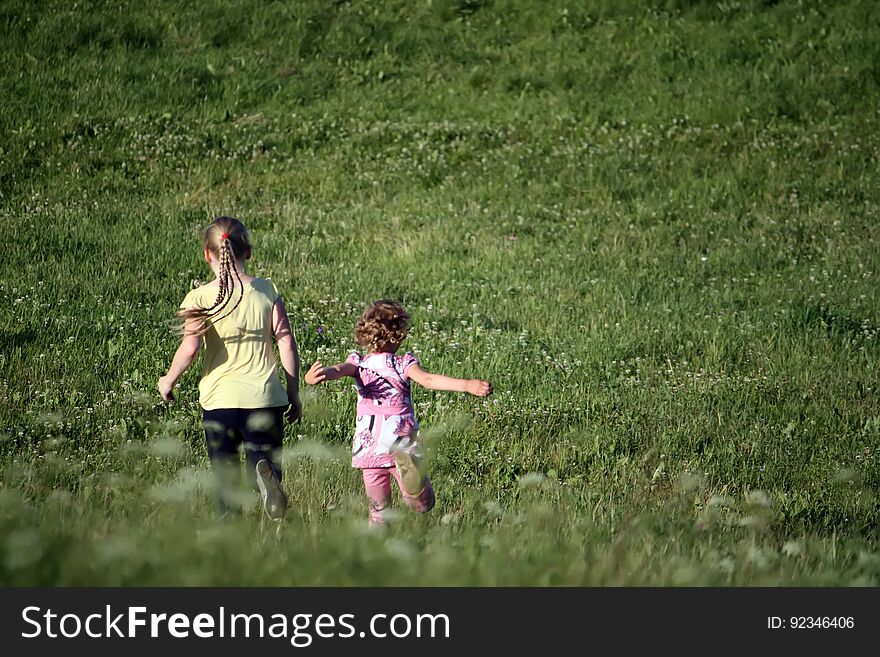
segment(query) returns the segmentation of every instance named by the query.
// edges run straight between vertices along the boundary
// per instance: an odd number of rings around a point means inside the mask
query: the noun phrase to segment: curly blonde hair
[[[386,351],[393,346],[399,346],[408,334],[410,323],[410,316],[399,302],[388,299],[382,299],[370,304],[363,312],[358,319],[354,330],[354,338],[356,343],[369,349],[374,352]]]

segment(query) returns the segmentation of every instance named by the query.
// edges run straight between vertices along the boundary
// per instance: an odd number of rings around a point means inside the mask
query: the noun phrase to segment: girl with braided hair
[[[216,276],[215,280],[190,291],[183,300],[178,315],[184,320],[183,337],[167,373],[157,381],[163,400],[173,401],[173,387],[195,360],[204,341],[203,371],[199,387],[207,449],[218,487],[218,501],[221,513],[238,510],[237,491],[240,478],[240,448],[245,450],[248,481],[260,491],[266,513],[273,520],[281,520],[286,513],[287,499],[281,485],[280,457],[284,415],[292,422],[301,419],[301,405],[299,397],[299,355],[283,300],[272,281],[248,275],[245,265],[252,253],[248,232],[239,220],[229,217],[217,217],[204,231],[204,258]],[[273,340],[277,346],[287,382],[286,390],[282,386],[276,367]]]
[[[401,304],[393,300],[381,299],[369,305],[357,320],[354,333],[355,342],[365,348],[366,354],[353,353],[343,362],[326,367],[319,361],[314,363],[303,378],[307,384],[314,385],[344,377],[353,377],[358,398],[356,427],[354,432],[352,466],[361,469],[366,493],[370,501],[370,524],[384,525],[383,516],[391,501],[391,478],[395,479],[407,506],[420,513],[431,511],[436,500],[430,480],[423,471],[423,454],[418,438],[418,428],[411,397],[411,380],[429,389],[465,393],[483,397],[492,393],[492,385],[487,381],[476,379],[462,379],[428,372],[422,369],[416,356],[410,351],[401,356],[397,352],[408,333],[410,317]]]

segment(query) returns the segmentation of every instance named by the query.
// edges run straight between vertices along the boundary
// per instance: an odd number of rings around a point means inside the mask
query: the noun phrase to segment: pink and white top
[[[418,363],[416,356],[410,352],[400,356],[386,352],[363,355],[354,352],[345,360],[358,368],[354,378],[358,397],[357,418],[352,450],[352,465],[356,468],[381,468],[394,466],[393,450],[412,446],[418,427],[411,398],[409,378],[407,372],[411,366]]]

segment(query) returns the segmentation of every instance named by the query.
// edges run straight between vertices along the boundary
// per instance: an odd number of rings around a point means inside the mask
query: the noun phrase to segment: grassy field
[[[0,218],[3,226],[0,309],[0,583],[7,585],[876,585],[880,582],[878,344],[880,256],[880,16],[872,2],[484,1],[479,0],[236,2],[12,2],[0,5]],[[251,494],[249,513],[228,523],[215,521],[197,394],[198,367],[183,378],[176,405],[162,405],[154,385],[176,349],[174,311],[194,282],[211,274],[200,258],[199,230],[219,212],[242,218],[256,243],[250,272],[274,279],[287,303],[304,362],[345,358],[355,317],[369,300],[399,297],[411,311],[415,326],[406,344],[431,371],[492,380],[497,394],[485,400],[417,389],[414,400],[430,447],[438,507],[425,517],[402,511],[385,534],[366,531],[366,499],[348,458],[356,397],[342,382],[304,391],[305,421],[286,432],[284,472],[293,507],[282,525],[268,524]]]

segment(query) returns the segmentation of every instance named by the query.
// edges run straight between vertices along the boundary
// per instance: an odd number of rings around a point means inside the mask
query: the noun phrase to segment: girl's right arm
[[[354,377],[357,372],[357,366],[350,362],[344,362],[325,367],[320,361],[316,361],[310,368],[305,375],[304,379],[307,384],[313,385],[317,385],[325,381],[332,381],[347,376]]]
[[[174,401],[173,389],[179,379],[195,360],[201,347],[201,337],[198,331],[202,322],[197,319],[188,319],[185,324],[183,337],[167,373],[159,379],[157,385],[164,401]]]

